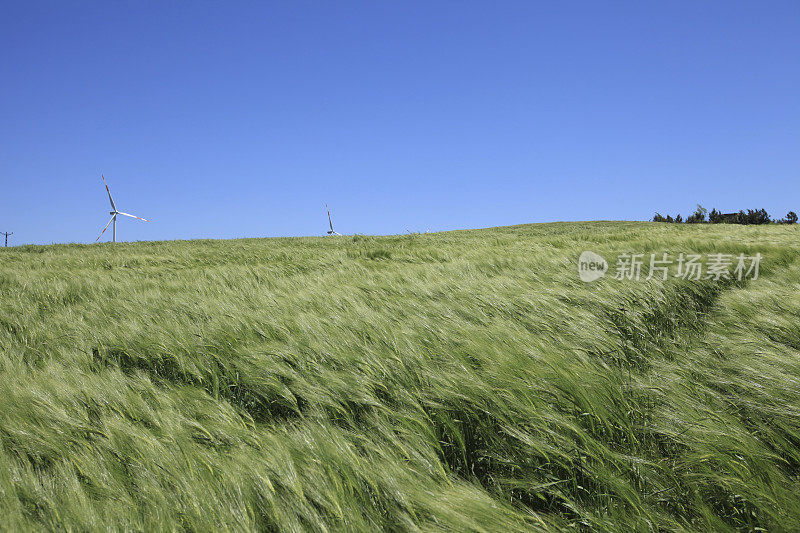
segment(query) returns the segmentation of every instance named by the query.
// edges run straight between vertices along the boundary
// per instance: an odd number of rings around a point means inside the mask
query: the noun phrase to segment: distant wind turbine
[[[117,215],[122,215],[148,222],[150,222],[145,219],[128,213],[120,212],[116,209],[115,204],[111,195],[110,190],[105,180],[103,175],[101,175],[107,191],[112,210],[110,213],[112,217],[103,229],[98,237],[95,242],[97,242],[108,227],[110,225],[113,223],[113,236],[112,238],[113,242],[116,242],[116,231]]]
[[[329,235],[342,235],[334,230],[332,223],[330,212],[328,208],[327,204],[325,204],[329,220],[329,222],[330,230],[326,233]]]

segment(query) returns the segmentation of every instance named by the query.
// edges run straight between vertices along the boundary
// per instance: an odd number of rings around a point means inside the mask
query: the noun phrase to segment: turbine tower
[[[128,213],[120,212],[116,209],[115,204],[111,195],[110,190],[105,180],[103,175],[101,175],[107,191],[112,210],[110,213],[112,217],[103,229],[95,242],[97,242],[108,227],[113,222],[112,241],[116,243],[116,232],[117,216],[122,215],[148,222],[148,220]]]
[[[330,212],[328,207],[326,203],[325,205],[329,220],[329,224],[330,230],[326,233],[329,235],[342,235],[334,230],[332,223]]]

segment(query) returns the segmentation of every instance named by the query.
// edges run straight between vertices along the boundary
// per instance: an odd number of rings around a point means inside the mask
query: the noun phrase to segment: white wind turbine
[[[116,242],[116,231],[117,215],[122,215],[148,222],[150,222],[143,218],[130,214],[118,211],[115,206],[113,199],[110,193],[110,190],[105,180],[103,175],[101,175],[107,191],[112,210],[110,213],[112,217],[103,229],[98,237],[95,242],[97,242],[108,227],[110,225],[113,223],[113,236],[112,238],[113,242]]]
[[[326,210],[328,215],[329,221],[330,230],[326,233],[329,235],[341,235],[341,234],[335,231],[334,231],[331,218],[330,212],[328,208],[327,204],[325,204]]]

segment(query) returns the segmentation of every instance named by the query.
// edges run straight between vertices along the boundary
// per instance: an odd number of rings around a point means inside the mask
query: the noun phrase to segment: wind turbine
[[[329,222],[330,230],[326,233],[329,235],[341,235],[341,234],[335,231],[334,231],[331,218],[330,212],[328,208],[327,204],[325,204],[329,220]]]
[[[108,227],[110,225],[113,223],[113,236],[112,238],[113,242],[116,242],[116,232],[117,216],[122,215],[148,222],[150,222],[143,218],[130,214],[118,211],[115,206],[113,199],[110,193],[110,190],[105,180],[103,175],[101,175],[107,191],[112,210],[110,213],[112,217],[103,229],[98,237],[95,242],[97,242]]]

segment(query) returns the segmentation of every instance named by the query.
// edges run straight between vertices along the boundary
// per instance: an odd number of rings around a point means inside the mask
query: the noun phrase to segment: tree
[[[706,223],[706,216],[708,211],[699,204],[697,204],[697,208],[694,214],[693,214],[687,218],[686,223],[693,224],[702,223]]]
[[[725,214],[714,208],[710,213],[698,203],[695,212],[685,220],[686,223],[695,224],[708,222],[714,224],[723,223],[747,225],[757,225],[777,223],[784,224],[793,224],[798,223],[798,216],[795,212],[791,211],[787,214],[785,218],[778,220],[773,220],[769,214],[765,209],[748,209],[747,211],[741,210],[738,212]],[[657,212],[652,220],[657,222],[678,223],[685,222],[680,214],[674,218],[668,214],[665,218]]]
[[[757,225],[768,224],[772,222],[770,217],[766,210],[762,209],[756,210],[752,210],[748,209],[746,216],[746,220],[745,224]]]

